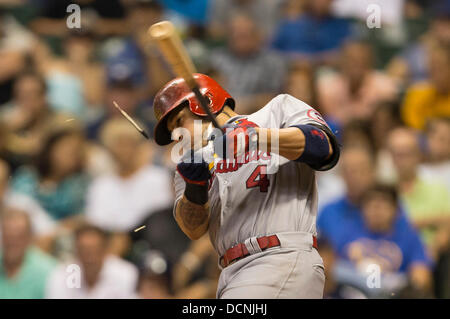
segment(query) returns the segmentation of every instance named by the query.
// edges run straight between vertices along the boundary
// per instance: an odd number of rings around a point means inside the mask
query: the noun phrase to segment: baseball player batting
[[[322,259],[317,251],[316,231],[317,191],[315,172],[327,170],[335,166],[339,158],[339,146],[334,135],[318,112],[305,103],[287,94],[278,95],[258,111],[249,115],[240,115],[235,112],[235,101],[222,87],[211,78],[202,74],[194,74],[199,90],[209,103],[209,109],[223,130],[223,136],[204,134],[212,130],[210,118],[202,108],[197,98],[183,78],[177,78],[169,82],[157,93],[154,103],[154,112],[158,121],[154,134],[156,142],[160,145],[172,144],[172,133],[181,127],[194,137],[194,120],[202,120],[201,130],[202,142],[199,149],[192,148],[178,164],[174,179],[176,196],[174,211],[174,216],[179,226],[188,237],[194,240],[208,232],[212,243],[219,256],[219,266],[222,270],[219,280],[217,298],[322,298],[325,279]],[[201,154],[214,153],[216,159],[211,163],[203,157],[199,160],[193,160],[200,150]]]

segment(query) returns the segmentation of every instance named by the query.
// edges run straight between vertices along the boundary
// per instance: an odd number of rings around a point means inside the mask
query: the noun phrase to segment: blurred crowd
[[[146,34],[149,25],[165,19],[174,22],[198,70],[214,77],[236,98],[238,114],[250,114],[263,106],[279,93],[287,93],[313,106],[323,115],[342,145],[341,160],[333,170],[318,173],[319,209],[317,220],[320,253],[324,260],[327,278],[324,296],[330,298],[450,298],[450,0],[207,0],[0,0],[0,298],[214,298],[219,270],[216,256],[207,236],[192,242],[180,231],[172,216],[173,202],[172,176],[175,163],[170,160],[170,151],[144,139],[114,108],[113,100],[151,133],[155,124],[152,103],[156,91],[173,76],[165,62]],[[68,8],[73,2],[81,8],[81,28],[69,28],[68,19],[76,19]]]

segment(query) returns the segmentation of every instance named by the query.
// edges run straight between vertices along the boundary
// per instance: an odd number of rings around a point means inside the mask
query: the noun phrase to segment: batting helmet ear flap
[[[228,105],[234,112],[235,108],[235,100],[233,98],[230,98],[226,99],[225,105]]]
[[[170,115],[174,113],[183,109],[183,108],[188,106],[188,101],[183,101],[182,103],[175,107],[166,114],[166,116],[162,117],[160,121],[158,121],[157,125],[155,128],[154,135],[155,141],[161,140],[165,140],[165,141],[169,140],[169,143],[163,145],[171,144],[172,140],[172,135],[167,126]]]
[[[200,105],[196,97],[183,78],[176,78],[168,83],[156,94],[153,105],[155,116],[158,122],[154,131],[155,141],[160,145],[166,145],[172,142],[171,136],[167,128],[167,117],[170,112],[179,106],[184,102],[188,102],[190,111],[194,114],[203,117],[207,117],[206,113]],[[194,74],[194,78],[199,86],[200,93],[207,98],[212,115],[220,112],[227,103],[234,111],[235,102],[229,93],[225,90],[213,79],[203,74]]]

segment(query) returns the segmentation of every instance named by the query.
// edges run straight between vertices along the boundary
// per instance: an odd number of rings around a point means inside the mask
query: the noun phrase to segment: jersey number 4
[[[258,165],[249,177],[246,182],[246,185],[247,189],[258,187],[260,188],[260,192],[267,192],[270,184],[270,181],[267,176],[267,166],[265,165]]]

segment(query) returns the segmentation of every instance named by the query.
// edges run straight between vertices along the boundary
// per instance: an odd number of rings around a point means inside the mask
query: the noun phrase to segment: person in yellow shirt
[[[407,91],[401,111],[403,120],[405,124],[413,128],[421,130],[425,127],[425,123],[431,118],[436,117],[450,117],[450,46],[437,45],[431,51],[429,63],[430,79],[426,82],[422,82],[411,86]]]

